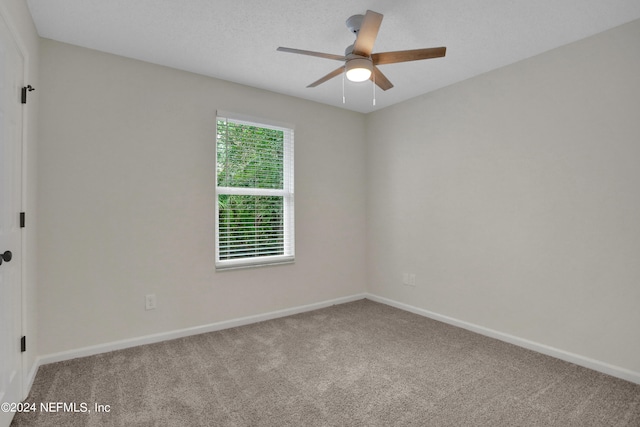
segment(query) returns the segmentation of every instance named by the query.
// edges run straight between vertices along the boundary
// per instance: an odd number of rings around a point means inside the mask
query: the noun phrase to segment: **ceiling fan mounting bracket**
[[[346,25],[349,30],[353,33],[357,35],[361,27],[364,17],[364,15],[358,14],[359,15],[354,15],[350,17],[346,20]]]

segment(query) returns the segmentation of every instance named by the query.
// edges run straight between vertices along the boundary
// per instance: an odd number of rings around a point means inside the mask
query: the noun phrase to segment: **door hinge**
[[[26,352],[26,336],[22,336],[21,339],[21,352]]]
[[[25,216],[26,216],[25,212],[20,212],[20,228],[25,228],[25,223],[26,219]]]
[[[36,90],[31,85],[27,85],[27,86],[22,88],[22,104],[26,104],[27,102],[27,92],[30,92]]]

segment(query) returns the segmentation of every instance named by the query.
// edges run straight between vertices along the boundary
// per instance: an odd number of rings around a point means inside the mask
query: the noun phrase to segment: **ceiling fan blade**
[[[387,78],[378,68],[374,66],[373,68],[373,72],[370,78],[371,80],[375,82],[375,84],[385,91],[393,87],[393,85]]]
[[[278,51],[286,52],[318,57],[323,58],[343,61],[346,59],[345,56],[330,54],[324,53],[298,49],[282,47],[278,47],[277,50]]]
[[[374,65],[388,64],[395,63],[444,57],[446,52],[446,47],[439,47],[435,48],[430,48],[400,51],[377,53],[371,55],[371,58]]]
[[[353,54],[368,57],[371,55],[373,48],[383,17],[383,15],[373,11],[367,10],[358,33],[353,49]]]
[[[346,67],[342,66],[328,74],[316,81],[307,86],[307,88],[311,87],[315,87],[339,75],[343,73]]]

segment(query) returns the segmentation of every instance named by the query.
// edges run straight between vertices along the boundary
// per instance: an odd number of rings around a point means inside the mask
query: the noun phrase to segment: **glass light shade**
[[[368,80],[370,78],[372,71],[372,64],[370,60],[366,58],[356,58],[348,61],[346,65],[346,76],[350,81],[355,82],[360,82]]]

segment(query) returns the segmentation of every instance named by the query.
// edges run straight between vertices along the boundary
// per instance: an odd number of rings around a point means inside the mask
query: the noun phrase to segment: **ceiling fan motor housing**
[[[349,57],[348,56],[353,54],[354,44],[350,44],[345,50],[345,57]]]

